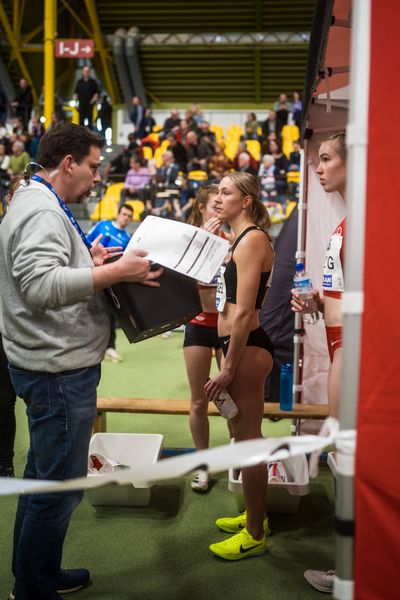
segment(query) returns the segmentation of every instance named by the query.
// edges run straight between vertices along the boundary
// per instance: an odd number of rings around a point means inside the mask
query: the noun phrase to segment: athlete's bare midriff
[[[223,313],[219,313],[218,322],[218,335],[222,337],[222,336],[231,335],[233,322],[237,308],[237,304],[233,304],[226,302]],[[260,310],[254,310],[254,313],[251,317],[249,331],[252,331],[260,326],[258,315]]]
[[[324,315],[325,325],[328,327],[335,327],[343,325],[342,306],[342,299],[329,296],[324,296]]]
[[[216,286],[211,286],[208,288],[203,288],[199,290],[199,291],[203,312],[208,312],[213,313],[217,312],[216,309]]]

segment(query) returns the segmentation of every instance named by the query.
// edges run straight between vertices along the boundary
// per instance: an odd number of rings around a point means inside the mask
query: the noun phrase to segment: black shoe
[[[66,594],[78,591],[83,588],[89,583],[90,577],[90,572],[86,569],[83,568],[79,569],[71,569],[61,570],[60,578],[57,584],[57,593],[62,594]]]
[[[78,591],[82,589],[89,583],[90,579],[90,572],[86,569],[73,569],[61,570],[59,580],[57,584],[57,594],[66,594]],[[14,589],[9,595],[9,600],[15,600],[15,593]]]

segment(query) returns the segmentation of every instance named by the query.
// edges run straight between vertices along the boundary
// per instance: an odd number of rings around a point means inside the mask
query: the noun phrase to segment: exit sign
[[[94,55],[94,41],[91,39],[58,39],[55,43],[55,56],[58,58],[92,58]]]

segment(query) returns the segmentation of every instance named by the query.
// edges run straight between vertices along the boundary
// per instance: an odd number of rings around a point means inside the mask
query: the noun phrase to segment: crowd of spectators
[[[288,173],[298,171],[300,158],[298,140],[293,145],[293,151],[287,156],[282,150],[282,129],[289,122],[298,125],[301,111],[301,99],[296,91],[291,102],[282,93],[265,120],[258,120],[255,113],[248,113],[241,137],[238,141],[235,156],[228,156],[224,139],[218,138],[197,104],[181,114],[174,107],[164,122],[159,124],[154,135],[156,123],[150,109],[146,109],[137,95],[132,98],[132,108],[129,115],[134,131],[128,136],[128,145],[105,167],[104,176],[105,181],[125,181],[121,196],[121,204],[130,199],[135,198],[143,201],[145,205],[143,216],[151,214],[186,220],[195,196],[200,186],[218,183],[231,169],[259,175],[263,201],[285,204],[287,199],[295,198],[298,185],[288,182]],[[247,141],[256,141],[260,150],[258,159],[248,148]],[[162,152],[156,162],[155,157],[162,143]],[[162,167],[155,166],[162,158]]]
[[[103,181],[106,185],[115,181],[124,181],[120,204],[131,199],[139,199],[146,205],[142,215],[153,214],[185,220],[189,213],[194,198],[200,186],[216,183],[232,169],[259,175],[263,201],[284,204],[287,198],[296,196],[296,186],[288,183],[287,172],[299,170],[299,145],[294,143],[294,151],[288,156],[282,152],[282,128],[289,122],[299,124],[301,109],[300,95],[295,91],[291,101],[282,93],[265,119],[258,119],[255,113],[249,111],[234,153],[227,152],[226,141],[215,133],[196,103],[183,113],[174,108],[164,122],[157,124],[150,108],[145,107],[138,96],[134,96],[128,112],[133,131],[128,137],[128,143],[104,168]],[[35,159],[40,139],[45,130],[38,115],[33,110],[32,90],[25,79],[21,79],[18,90],[12,105],[13,116],[7,120],[7,107],[4,93],[0,91],[0,196],[3,200],[7,188],[13,178],[21,176],[27,162]],[[74,95],[78,103],[80,123],[92,128],[93,105],[98,103],[98,117],[101,121],[101,132],[104,136],[112,121],[112,109],[108,95],[100,92],[99,84],[91,75],[91,68],[85,65],[75,87]],[[61,99],[55,94],[55,107],[50,127],[66,119]],[[258,155],[248,149],[248,141],[260,144]],[[39,115],[44,103],[43,89],[39,101]],[[154,155],[158,150],[159,154],[156,161]]]

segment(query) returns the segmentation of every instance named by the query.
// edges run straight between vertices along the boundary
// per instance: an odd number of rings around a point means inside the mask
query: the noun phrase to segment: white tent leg
[[[354,0],[352,17],[351,72],[349,120],[347,129],[348,163],[348,181],[347,192],[348,212],[345,257],[345,291],[343,299],[344,335],[340,406],[340,430],[356,429],[357,401],[358,403],[361,344],[362,304],[364,265],[364,230],[366,203],[367,137],[369,87],[370,25],[371,0]],[[334,587],[334,598],[341,600],[351,600],[353,596],[353,578],[354,540],[352,532],[354,525],[354,449],[347,455],[339,445],[337,453],[337,464],[336,543],[336,567],[337,575]]]

